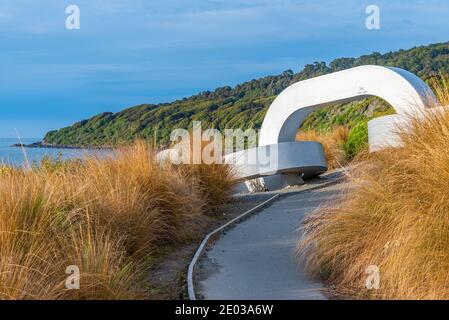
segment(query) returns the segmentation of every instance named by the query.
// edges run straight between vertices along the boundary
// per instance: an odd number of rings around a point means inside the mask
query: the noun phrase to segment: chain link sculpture
[[[368,123],[370,151],[377,151],[386,147],[397,146],[399,142],[394,130],[396,122],[403,123],[408,116],[425,112],[431,106],[437,106],[437,101],[434,94],[427,84],[415,75],[405,70],[398,68],[367,65],[354,68],[298,82],[290,86],[280,93],[269,108],[262,125],[259,142],[259,147],[242,151],[225,156],[226,162],[233,163],[237,168],[241,179],[249,179],[260,178],[266,189],[274,190],[294,184],[301,183],[302,179],[319,175],[327,170],[327,164],[321,143],[295,141],[296,134],[306,117],[313,111],[330,105],[348,102],[373,96],[381,98],[388,103],[396,110],[397,114],[374,119]],[[261,162],[261,158],[269,158],[269,163]]]

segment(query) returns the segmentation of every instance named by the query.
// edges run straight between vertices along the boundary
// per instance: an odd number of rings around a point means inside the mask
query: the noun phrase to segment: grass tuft
[[[232,183],[231,169],[225,166],[206,166],[189,170],[155,162],[151,148],[145,142],[140,141],[129,147],[120,148],[107,157],[87,157],[84,161],[53,162],[48,159],[42,165],[27,169],[2,167],[0,171],[0,265],[0,299],[136,299],[151,298],[147,290],[148,268],[162,250],[177,245],[195,238],[208,220],[208,206],[217,206],[227,201]],[[71,265],[80,269],[80,290],[68,290],[66,285]]]
[[[364,156],[350,173],[351,186],[341,203],[337,203],[334,208],[319,210],[311,215],[305,223],[303,236],[298,247],[299,252],[305,257],[310,270],[323,276],[328,286],[335,288],[337,292],[354,298],[393,299],[449,299],[449,111],[438,113],[430,113],[410,119],[411,129],[398,128],[403,144],[402,148],[387,150]],[[369,290],[364,286],[368,275],[365,270],[373,264],[380,269],[380,290]]]
[[[347,162],[344,147],[348,139],[349,133],[349,129],[344,126],[339,126],[328,132],[320,132],[313,130],[302,131],[298,132],[296,137],[296,141],[313,141],[320,142],[323,146],[324,151],[328,165],[329,170],[341,167],[347,164]]]

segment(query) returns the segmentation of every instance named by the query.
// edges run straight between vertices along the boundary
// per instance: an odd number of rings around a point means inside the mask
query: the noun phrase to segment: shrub
[[[180,170],[185,173],[187,177],[193,181],[196,185],[202,198],[205,202],[208,212],[213,213],[219,208],[230,200],[232,191],[236,183],[236,173],[231,165],[219,164],[199,164],[197,165],[188,165],[180,167]]]
[[[349,132],[348,138],[344,145],[344,150],[346,158],[349,162],[351,160],[368,145],[368,129],[367,122],[363,121],[352,128]]]

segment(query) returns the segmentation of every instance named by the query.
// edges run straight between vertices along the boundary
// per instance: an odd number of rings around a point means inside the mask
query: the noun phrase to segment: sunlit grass
[[[323,276],[327,284],[341,294],[357,298],[410,299],[449,299],[449,111],[439,113],[430,113],[410,119],[411,129],[398,128],[403,144],[402,148],[387,150],[363,157],[350,175],[353,188],[345,196],[342,202],[329,209],[323,209],[314,213],[305,223],[304,235],[299,244],[300,253],[306,258],[310,270]],[[367,277],[366,268],[371,265],[379,266],[380,273],[380,290],[369,290],[364,286]],[[439,98],[449,93],[447,86],[437,89]]]
[[[148,267],[163,248],[175,246],[198,236],[198,233],[208,220],[209,207],[214,207],[226,202],[234,182],[231,170],[228,166],[202,166],[198,168],[181,168],[155,162],[152,151],[145,142],[138,142],[129,147],[122,148],[105,157],[89,157],[83,161],[53,162],[47,160],[41,166],[28,169],[0,167],[0,299],[135,299],[152,298],[148,293]],[[80,273],[80,290],[68,290],[65,283],[68,276],[66,268],[72,265],[78,266]],[[218,196],[218,187],[223,191]]]
[[[328,165],[328,169],[333,169],[341,167],[346,165],[347,161],[344,149],[344,145],[348,139],[349,132],[349,128],[343,126],[339,126],[328,132],[318,132],[314,130],[300,131],[296,137],[296,141],[313,141],[320,142],[323,146],[324,151],[325,155]]]

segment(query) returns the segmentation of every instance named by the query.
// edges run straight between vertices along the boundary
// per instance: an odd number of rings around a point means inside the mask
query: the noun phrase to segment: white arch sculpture
[[[395,144],[392,128],[394,122],[405,116],[425,110],[428,105],[437,105],[435,96],[427,84],[415,75],[409,72],[399,68],[375,66],[368,65],[354,68],[298,82],[290,86],[280,93],[269,108],[262,125],[259,142],[259,147],[230,154],[225,156],[226,162],[235,164],[242,179],[250,179],[262,177],[268,189],[273,190],[298,182],[304,177],[319,175],[328,169],[321,144],[314,142],[296,142],[295,138],[298,130],[309,113],[317,109],[333,104],[344,103],[371,96],[380,97],[390,104],[396,111],[398,115],[378,118],[369,123],[369,139],[371,151],[379,150],[383,147]],[[269,164],[260,164],[259,155],[269,152],[273,155],[270,159],[275,161]]]

